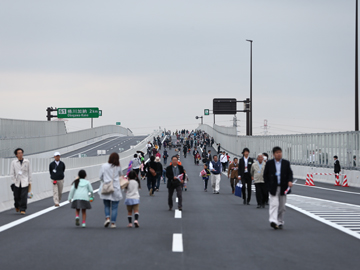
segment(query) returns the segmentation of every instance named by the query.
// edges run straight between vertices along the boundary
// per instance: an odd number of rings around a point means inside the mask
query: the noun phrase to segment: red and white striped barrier
[[[310,186],[315,186],[313,178],[313,175],[334,175],[336,176],[335,181],[335,186],[338,186],[349,187],[348,183],[347,176],[346,174],[342,174],[328,173],[313,173],[311,174],[307,174],[306,181],[305,185]],[[344,176],[343,177],[343,183],[341,186],[340,179],[340,175]]]

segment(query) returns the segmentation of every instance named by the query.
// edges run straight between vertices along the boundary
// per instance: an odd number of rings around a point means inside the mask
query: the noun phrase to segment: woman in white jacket
[[[119,177],[123,175],[119,160],[119,155],[116,153],[112,153],[109,157],[108,163],[103,164],[100,170],[100,180],[102,181],[101,185],[99,189],[100,199],[103,199],[105,212],[105,216],[106,220],[105,221],[104,226],[107,227],[111,224],[111,228],[116,228],[116,221],[119,203],[122,198],[122,195],[120,183],[120,179]],[[102,194],[102,188],[104,183],[108,183],[113,181],[114,192],[107,194]],[[111,213],[109,212],[111,207]]]

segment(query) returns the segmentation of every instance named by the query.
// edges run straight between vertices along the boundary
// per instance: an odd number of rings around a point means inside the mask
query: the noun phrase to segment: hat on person
[[[161,161],[160,160],[160,157],[156,157],[155,160],[157,162]]]
[[[54,158],[56,156],[60,156],[60,152],[55,152],[54,154]]]

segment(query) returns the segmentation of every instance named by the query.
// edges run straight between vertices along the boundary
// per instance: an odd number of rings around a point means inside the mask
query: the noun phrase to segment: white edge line
[[[328,202],[333,203],[340,204],[348,206],[360,208],[360,205],[351,204],[347,203],[340,202],[332,200],[328,200],[317,198],[305,196],[301,195],[291,194],[287,196],[292,197],[298,197],[307,198],[320,201]]]
[[[328,190],[336,192],[340,192],[344,193],[353,194],[360,195],[360,193],[347,191],[339,190],[328,188],[313,186],[307,186],[303,184],[295,184],[295,185],[303,187],[315,188],[319,189]]]
[[[173,234],[172,251],[175,252],[183,252],[183,241],[182,234],[180,233],[175,233]]]
[[[344,227],[335,223],[329,221],[311,213],[307,211],[290,204],[287,203],[286,206],[295,210],[316,220],[325,224],[341,231],[354,237],[358,239],[360,239],[360,234]]]
[[[25,217],[9,223],[0,227],[0,232],[2,232],[9,229],[28,221],[33,219],[37,217],[59,208],[68,204],[69,204],[69,201],[65,201],[59,204],[61,205],[58,207],[53,206],[37,212],[28,216]],[[95,189],[97,190],[94,190],[94,193],[97,193],[99,189]]]

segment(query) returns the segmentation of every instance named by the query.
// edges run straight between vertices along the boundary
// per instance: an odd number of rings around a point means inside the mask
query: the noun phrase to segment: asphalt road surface
[[[62,158],[73,157],[78,157],[80,153],[81,154],[84,154],[89,157],[92,156],[97,156],[97,150],[106,150],[107,155],[108,154],[112,152],[110,151],[121,151],[118,149],[122,148],[121,152],[130,149],[130,146],[138,144],[141,141],[147,137],[145,136],[125,136],[121,137],[112,137],[84,147],[74,151],[68,153],[62,154]]]
[[[175,211],[168,211],[166,187],[163,183],[153,198],[148,195],[145,181],[141,181],[140,228],[127,229],[127,214],[122,200],[120,204],[116,229],[103,228],[104,219],[103,204],[97,195],[92,209],[88,211],[87,228],[76,227],[74,222],[75,214],[68,204],[2,231],[3,225],[24,218],[11,210],[0,213],[0,269],[170,269],[275,269],[358,269],[360,264],[360,240],[292,209],[288,207],[285,217],[285,229],[276,231],[270,228],[268,220],[268,209],[256,209],[255,195],[253,194],[250,206],[242,205],[242,199],[232,195],[229,180],[223,174],[219,196],[211,193],[211,186],[208,193],[203,191],[203,182],[199,176],[202,166],[195,166],[191,155],[181,160],[189,176],[188,191],[183,191],[183,210],[181,218],[175,218]],[[357,194],[339,192],[331,185],[322,185],[325,189],[303,187],[299,181],[293,189],[293,195],[305,195],[309,197],[329,199],[359,205],[360,191],[356,189],[345,189]],[[27,217],[53,205],[52,199],[48,198],[29,205]],[[183,242],[183,252],[173,252],[173,234],[179,234]],[[62,201],[66,200],[68,194],[64,194]],[[175,154],[172,148],[168,156]],[[93,187],[97,189],[98,183],[94,183]]]

